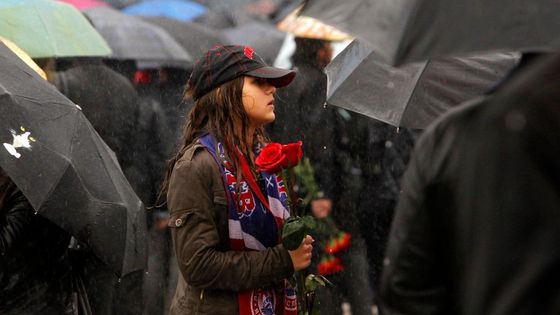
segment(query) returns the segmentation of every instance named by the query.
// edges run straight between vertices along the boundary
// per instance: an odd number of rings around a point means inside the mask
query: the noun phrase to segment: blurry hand
[[[314,240],[311,236],[307,235],[302,242],[302,243],[297,249],[293,251],[289,251],[290,256],[294,267],[294,270],[297,271],[307,268],[311,263],[312,249],[313,248],[312,244]]]

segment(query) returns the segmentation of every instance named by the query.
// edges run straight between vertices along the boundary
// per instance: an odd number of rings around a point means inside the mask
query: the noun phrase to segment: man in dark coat
[[[382,309],[384,314],[560,314],[560,284],[557,280],[560,269],[560,232],[558,234],[560,201],[560,93],[558,87],[560,80],[560,57],[554,56],[541,61],[510,79],[492,95],[454,110],[429,128],[419,140],[403,182],[403,189],[394,221],[386,255],[382,284]]]

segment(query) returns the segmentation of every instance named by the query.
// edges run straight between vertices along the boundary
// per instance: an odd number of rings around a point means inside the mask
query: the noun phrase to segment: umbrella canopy
[[[332,41],[340,41],[352,39],[350,35],[345,33],[314,18],[305,16],[297,16],[301,10],[300,6],[291,13],[277,24],[278,29],[292,34],[297,37],[317,39]]]
[[[230,44],[248,45],[253,47],[258,54],[269,64],[272,64],[276,58],[283,44],[286,34],[278,30],[272,25],[255,21],[247,24],[225,30],[224,31],[224,35]]]
[[[0,37],[0,42],[1,42],[5,45],[23,61],[32,69],[40,75],[43,79],[47,80],[47,77],[45,72],[33,61],[31,57],[12,42],[4,38]]]
[[[80,56],[105,56],[111,53],[109,46],[81,13],[71,5],[49,0],[2,0],[0,4],[0,35],[12,41],[33,58],[46,58]]]
[[[103,0],[104,2],[109,4],[113,7],[116,8],[121,9],[127,6],[129,6],[142,1],[140,0]]]
[[[194,22],[181,22],[176,20],[165,18],[147,18],[142,19],[150,23],[157,25],[166,31],[192,56],[196,58],[201,56],[215,45],[227,42],[226,38],[218,31]]]
[[[131,5],[123,9],[122,12],[130,15],[134,15],[154,17],[166,17],[185,22],[190,21],[203,14],[207,11],[206,7],[198,3],[185,0],[153,0],[149,1],[146,1]]]
[[[30,69],[4,45],[0,44],[0,144],[0,165],[22,191],[36,211],[61,227],[89,246],[93,252],[115,272],[120,275],[146,267],[146,227],[144,207],[125,178],[114,154],[101,139],[78,107]]]
[[[328,24],[344,30],[373,45],[377,52],[390,64],[397,65],[413,61],[424,61],[434,57],[449,55],[463,55],[492,50],[517,51],[534,51],[557,48],[560,41],[560,36],[553,30],[560,29],[560,2],[551,0],[537,1],[510,1],[506,0],[490,1],[479,0],[469,1],[459,0],[439,1],[417,0],[349,0],[345,1],[325,0],[309,0],[302,11],[303,15],[315,17]]]
[[[327,66],[326,71],[328,78],[327,103],[351,110],[399,127],[424,128],[447,110],[465,101],[483,94],[507,74],[517,63],[519,59],[518,54],[501,53],[481,55],[464,58],[452,58],[411,64],[401,68],[394,68],[382,62],[380,57],[372,52],[372,47],[355,40]]]
[[[102,6],[107,6],[109,5],[104,2],[103,2],[95,0],[58,0],[58,1],[67,3],[72,5],[78,9],[81,10]]]
[[[163,66],[184,67],[189,67],[193,61],[192,57],[163,29],[135,17],[123,14],[116,10],[104,7],[99,7],[83,11],[91,20],[96,29],[99,31],[111,47],[113,53],[109,58],[123,60],[129,59],[135,60],[140,63],[151,65],[155,67]]]

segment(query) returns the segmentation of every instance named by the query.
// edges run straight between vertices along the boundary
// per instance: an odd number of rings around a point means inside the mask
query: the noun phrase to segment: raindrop
[[[326,109],[328,104],[326,103],[328,102],[324,102],[323,107],[325,109]]]
[[[39,212],[35,210],[34,213],[34,215],[37,215],[38,213]]]
[[[394,82],[388,82],[387,85],[388,88],[393,89],[395,86]]]
[[[323,150],[326,150],[327,148],[327,146],[323,146]]]
[[[385,258],[383,261],[384,266],[386,266],[390,265],[391,262],[389,258]]]
[[[385,147],[387,148],[391,148],[393,145],[394,144],[390,141],[386,141],[385,143]]]
[[[120,283],[121,283],[121,278],[118,278],[117,282]]]

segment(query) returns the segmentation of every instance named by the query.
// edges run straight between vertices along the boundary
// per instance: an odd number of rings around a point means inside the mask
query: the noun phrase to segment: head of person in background
[[[303,64],[311,65],[321,69],[325,68],[330,62],[333,56],[333,49],[330,41],[318,39],[305,38],[295,37],[296,48],[294,53],[292,56],[292,65],[297,66]]]

